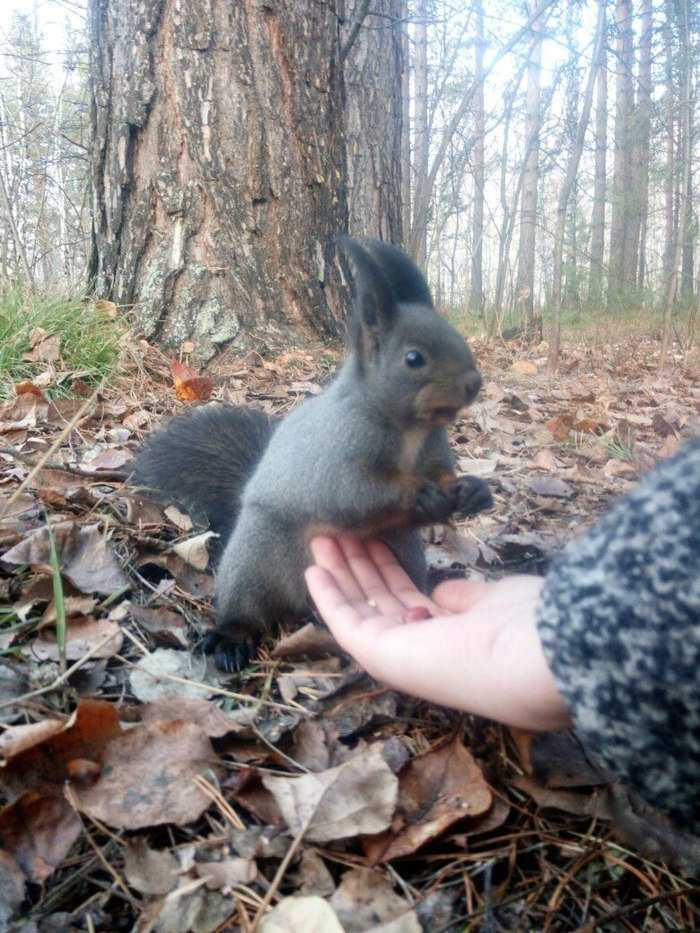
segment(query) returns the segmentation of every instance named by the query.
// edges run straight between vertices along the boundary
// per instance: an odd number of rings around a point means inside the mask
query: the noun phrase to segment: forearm
[[[544,650],[561,692],[581,733],[610,766],[649,801],[689,825],[700,826],[700,678],[700,444],[694,443],[677,460],[665,463],[611,510],[593,530],[572,544],[554,564],[545,583],[537,613],[538,627]]]

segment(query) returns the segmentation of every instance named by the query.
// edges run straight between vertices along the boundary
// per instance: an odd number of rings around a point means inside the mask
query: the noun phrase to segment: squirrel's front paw
[[[249,665],[254,652],[253,645],[249,642],[235,639],[218,629],[204,636],[202,647],[205,653],[214,656],[215,662],[220,669],[229,673],[239,673]]]
[[[467,516],[476,514],[493,506],[493,497],[487,484],[479,478],[471,476],[466,476],[459,479],[454,486],[451,493],[453,512],[457,512]]]
[[[414,512],[419,524],[444,523],[448,521],[454,509],[450,496],[446,493],[436,484],[426,480],[418,489],[414,504]]]

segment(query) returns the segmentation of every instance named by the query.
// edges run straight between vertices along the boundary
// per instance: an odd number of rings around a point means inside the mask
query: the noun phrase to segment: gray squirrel
[[[436,312],[425,277],[403,252],[380,241],[370,241],[365,248],[350,240],[345,246],[356,267],[356,300],[350,320],[350,351],[336,378],[321,394],[308,399],[283,419],[273,420],[259,412],[228,405],[211,405],[172,419],[163,430],[154,432],[137,455],[132,483],[149,488],[158,498],[181,503],[195,519],[205,519],[222,537],[224,547],[217,573],[219,626],[205,644],[223,670],[238,670],[247,662],[250,643],[276,620],[308,611],[303,571],[310,562],[309,540],[320,532],[382,537],[417,586],[426,589],[427,566],[419,528],[448,521],[454,513],[474,514],[493,505],[488,485],[476,477],[457,477],[445,427],[476,397],[482,382],[465,339]]]

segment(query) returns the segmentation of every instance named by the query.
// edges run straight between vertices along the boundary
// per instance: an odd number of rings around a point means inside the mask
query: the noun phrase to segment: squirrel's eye
[[[407,351],[405,358],[406,364],[411,368],[419,368],[425,365],[426,360],[422,353],[417,350],[414,349]]]

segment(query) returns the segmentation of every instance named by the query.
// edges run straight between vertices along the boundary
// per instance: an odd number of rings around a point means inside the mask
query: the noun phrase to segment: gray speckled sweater
[[[700,833],[700,440],[695,440],[676,457],[659,466],[592,529],[565,549],[548,573],[538,614],[538,626],[546,655],[581,735],[618,775],[652,805],[665,812],[687,831]]]

